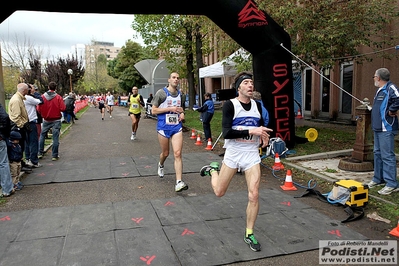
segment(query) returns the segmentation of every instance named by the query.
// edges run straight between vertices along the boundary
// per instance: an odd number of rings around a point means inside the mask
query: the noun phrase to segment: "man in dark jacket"
[[[38,111],[43,118],[43,122],[42,129],[40,136],[39,145],[39,159],[43,157],[44,149],[45,137],[48,131],[52,128],[52,142],[53,140],[52,149],[52,160],[56,162],[59,158],[58,152],[59,150],[59,137],[61,128],[61,124],[62,112],[64,112],[66,108],[63,98],[58,94],[56,93],[57,85],[55,82],[50,82],[48,86],[49,90],[42,95],[43,100],[43,104],[38,105]]]
[[[378,89],[375,95],[371,115],[371,126],[374,133],[374,175],[372,180],[368,185],[369,188],[382,185],[386,185],[377,192],[382,195],[388,195],[399,190],[399,183],[397,179],[397,173],[396,158],[394,150],[395,141],[394,139],[398,132],[399,128],[397,113],[399,109],[399,90],[397,86],[390,81],[390,71],[384,67],[376,70],[373,77],[374,81],[374,84]]]
[[[207,142],[210,138],[212,142],[211,126],[210,123],[213,117],[214,113],[214,104],[210,93],[205,93],[204,98],[205,96],[205,100],[204,105],[197,109],[197,111],[202,113],[201,118],[202,116],[202,121],[205,138]]]
[[[10,196],[14,192],[11,174],[9,164],[7,149],[7,142],[10,135],[11,128],[9,116],[5,110],[5,109],[0,103],[0,184],[2,188],[2,192],[1,197],[6,197]]]
[[[64,113],[64,117],[67,123],[69,123],[72,121],[73,124],[74,122],[74,120],[78,120],[75,115],[75,111],[74,113],[75,107],[75,102],[76,98],[75,94],[71,92],[64,100],[65,106],[66,104],[66,109]]]

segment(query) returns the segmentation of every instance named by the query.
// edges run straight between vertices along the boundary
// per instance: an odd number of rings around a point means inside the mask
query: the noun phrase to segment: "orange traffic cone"
[[[286,177],[284,184],[285,185],[279,186],[284,190],[297,190],[297,188],[293,185],[292,178],[292,174],[291,170],[287,170]]]
[[[396,228],[393,229],[388,233],[394,236],[399,237],[399,221],[398,219],[398,224]]]
[[[205,149],[208,150],[212,150],[212,145],[211,138],[208,138],[208,140],[207,145]]]
[[[297,114],[296,118],[300,119],[304,118],[303,117],[301,113],[301,111],[299,108]]]
[[[196,139],[195,131],[193,128],[192,131],[190,139]]]
[[[202,145],[201,138],[200,134],[198,132],[197,139],[195,145],[200,146]]]
[[[282,170],[284,169],[284,165],[282,164],[280,160],[279,155],[278,153],[275,153],[275,162],[272,168],[275,170]]]

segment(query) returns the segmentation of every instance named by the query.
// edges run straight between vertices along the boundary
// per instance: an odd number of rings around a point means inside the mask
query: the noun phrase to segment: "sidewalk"
[[[262,177],[260,196],[260,209],[255,231],[258,239],[262,245],[262,251],[253,253],[243,241],[247,196],[245,180],[239,172],[233,179],[226,195],[220,199],[213,195],[209,178],[200,177],[198,173],[201,166],[216,160],[221,162],[222,158],[215,152],[205,150],[206,143],[202,146],[196,146],[190,136],[191,132],[185,132],[183,149],[184,169],[183,179],[189,186],[188,190],[178,193],[174,192],[173,152],[165,163],[165,177],[161,179],[155,174],[160,151],[155,130],[156,120],[141,118],[136,141],[130,141],[131,123],[125,107],[116,107],[111,120],[108,116],[102,122],[99,109],[91,108],[75,123],[61,139],[60,150],[60,160],[53,162],[47,153],[41,161],[43,167],[35,169],[24,177],[25,188],[8,199],[6,204],[0,207],[0,265],[146,265],[217,265],[226,264],[249,265],[263,265],[283,263],[287,265],[318,265],[318,239],[338,240],[369,239],[338,220],[330,218],[294,197],[302,192],[293,193],[281,191],[271,174]]]

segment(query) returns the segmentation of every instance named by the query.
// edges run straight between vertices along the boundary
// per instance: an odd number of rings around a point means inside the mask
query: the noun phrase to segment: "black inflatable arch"
[[[254,0],[205,0],[199,1],[175,0],[171,2],[165,1],[156,1],[124,2],[115,2],[104,5],[89,5],[82,6],[82,1],[71,0],[64,3],[49,4],[44,1],[30,1],[23,0],[16,2],[10,2],[7,7],[2,6],[0,13],[0,23],[17,10],[77,13],[130,14],[174,14],[203,15],[209,18],[253,56],[253,62],[254,80],[256,89],[262,93],[262,99],[269,112],[270,118],[269,127],[274,130],[272,136],[277,136],[282,138],[290,149],[295,145],[295,126],[292,71],[291,55],[281,47],[282,43],[286,48],[291,49],[291,41],[289,36],[266,12],[259,10]]]

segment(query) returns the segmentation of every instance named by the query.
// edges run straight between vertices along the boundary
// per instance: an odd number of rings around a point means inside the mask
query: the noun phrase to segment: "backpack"
[[[266,156],[271,156],[275,157],[275,154],[278,153],[280,158],[285,158],[287,154],[286,153],[288,150],[284,141],[279,137],[269,138],[269,144],[266,148]]]

